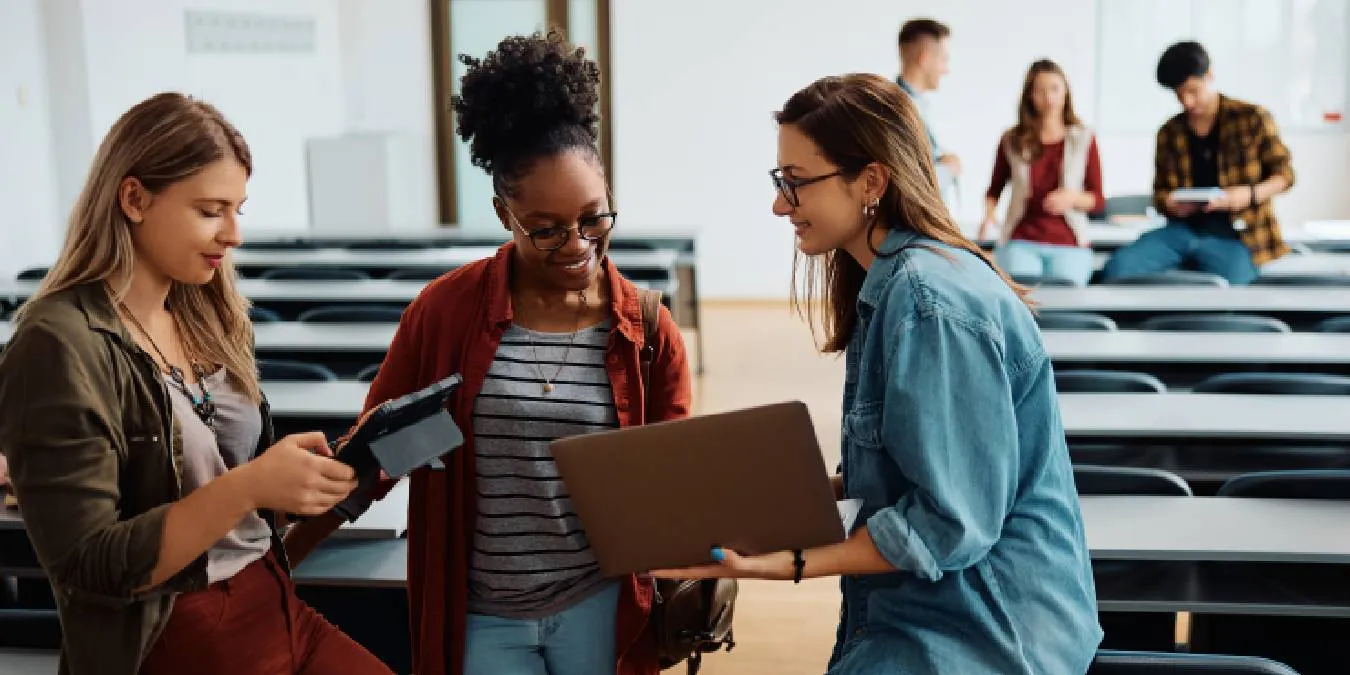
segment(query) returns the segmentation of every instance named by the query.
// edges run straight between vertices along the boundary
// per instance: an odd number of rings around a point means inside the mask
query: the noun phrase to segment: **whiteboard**
[[[1156,64],[1163,51],[1174,42],[1191,39],[1202,43],[1210,54],[1216,85],[1226,95],[1256,103],[1270,110],[1283,129],[1343,129],[1350,78],[1350,53],[1345,42],[1350,30],[1350,0],[1098,0],[1098,94],[1099,129],[1120,132],[1151,132],[1181,110],[1174,95],[1156,82]]]

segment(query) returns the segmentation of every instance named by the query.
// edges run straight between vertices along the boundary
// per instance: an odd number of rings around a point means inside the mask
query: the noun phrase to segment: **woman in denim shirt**
[[[1091,568],[1050,366],[1024,293],[963,236],[940,200],[927,141],[913,105],[893,82],[868,74],[821,79],[792,96],[776,116],[779,127],[776,214],[790,219],[806,262],[806,310],[825,332],[824,351],[845,352],[847,368],[843,406],[843,475],[835,481],[841,496],[863,500],[856,531],[840,545],[746,558],[717,548],[708,567],[657,573],[663,576],[727,576],[783,580],[842,575],[843,609],[830,674],[895,673],[1080,675],[1086,671],[1100,641]]]

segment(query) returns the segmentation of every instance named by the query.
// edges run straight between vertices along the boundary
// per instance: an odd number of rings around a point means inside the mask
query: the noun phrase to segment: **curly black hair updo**
[[[527,172],[535,160],[575,149],[590,153],[599,166],[598,139],[598,109],[600,74],[596,63],[586,58],[583,49],[571,46],[557,30],[505,38],[481,60],[464,54],[458,57],[467,69],[461,80],[461,93],[452,97],[452,107],[457,119],[457,134],[470,145],[471,162],[493,177],[494,192],[512,197],[516,181]]]

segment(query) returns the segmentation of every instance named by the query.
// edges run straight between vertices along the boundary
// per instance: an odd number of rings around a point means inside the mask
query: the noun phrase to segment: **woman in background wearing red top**
[[[1074,111],[1067,79],[1062,69],[1049,59],[1034,62],[1027,73],[1018,108],[1018,123],[1002,136],[986,201],[986,212],[980,234],[982,239],[997,235],[996,255],[1001,266],[1013,277],[1058,277],[1084,286],[1093,272],[1092,254],[1087,237],[1088,213],[1101,210],[1103,203],[1100,159],[1094,133],[1081,123]],[[1012,183],[1007,213],[1001,223],[996,218],[997,204],[1005,186]]]
[[[597,147],[599,69],[553,31],[546,36],[508,37],[483,59],[460,57],[467,67],[453,105],[461,138],[469,142],[472,162],[492,176],[495,212],[512,238],[494,257],[460,268],[431,283],[406,310],[364,408],[407,394],[457,372],[464,378],[448,409],[468,440],[443,459],[443,470],[421,469],[411,475],[409,503],[409,592],[414,673],[421,675],[598,675],[654,675],[659,671],[655,643],[647,627],[653,592],[651,579],[603,577],[548,451],[548,442],[559,437],[687,416],[692,385],[681,336],[668,311],[660,310],[648,391],[644,391],[639,360],[644,334],[638,290],[606,258],[609,235],[617,221]],[[339,523],[332,515],[302,524],[287,537],[288,553],[300,558]]]

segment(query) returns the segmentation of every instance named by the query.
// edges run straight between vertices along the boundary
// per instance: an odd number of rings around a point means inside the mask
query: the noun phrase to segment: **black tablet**
[[[419,467],[428,465],[463,444],[464,436],[446,409],[450,397],[462,381],[457,373],[425,388],[381,405],[365,421],[335,455],[336,459],[353,467],[360,486],[336,510],[349,520],[354,520],[369,507],[369,489],[379,481],[381,471],[393,478],[399,478]]]

